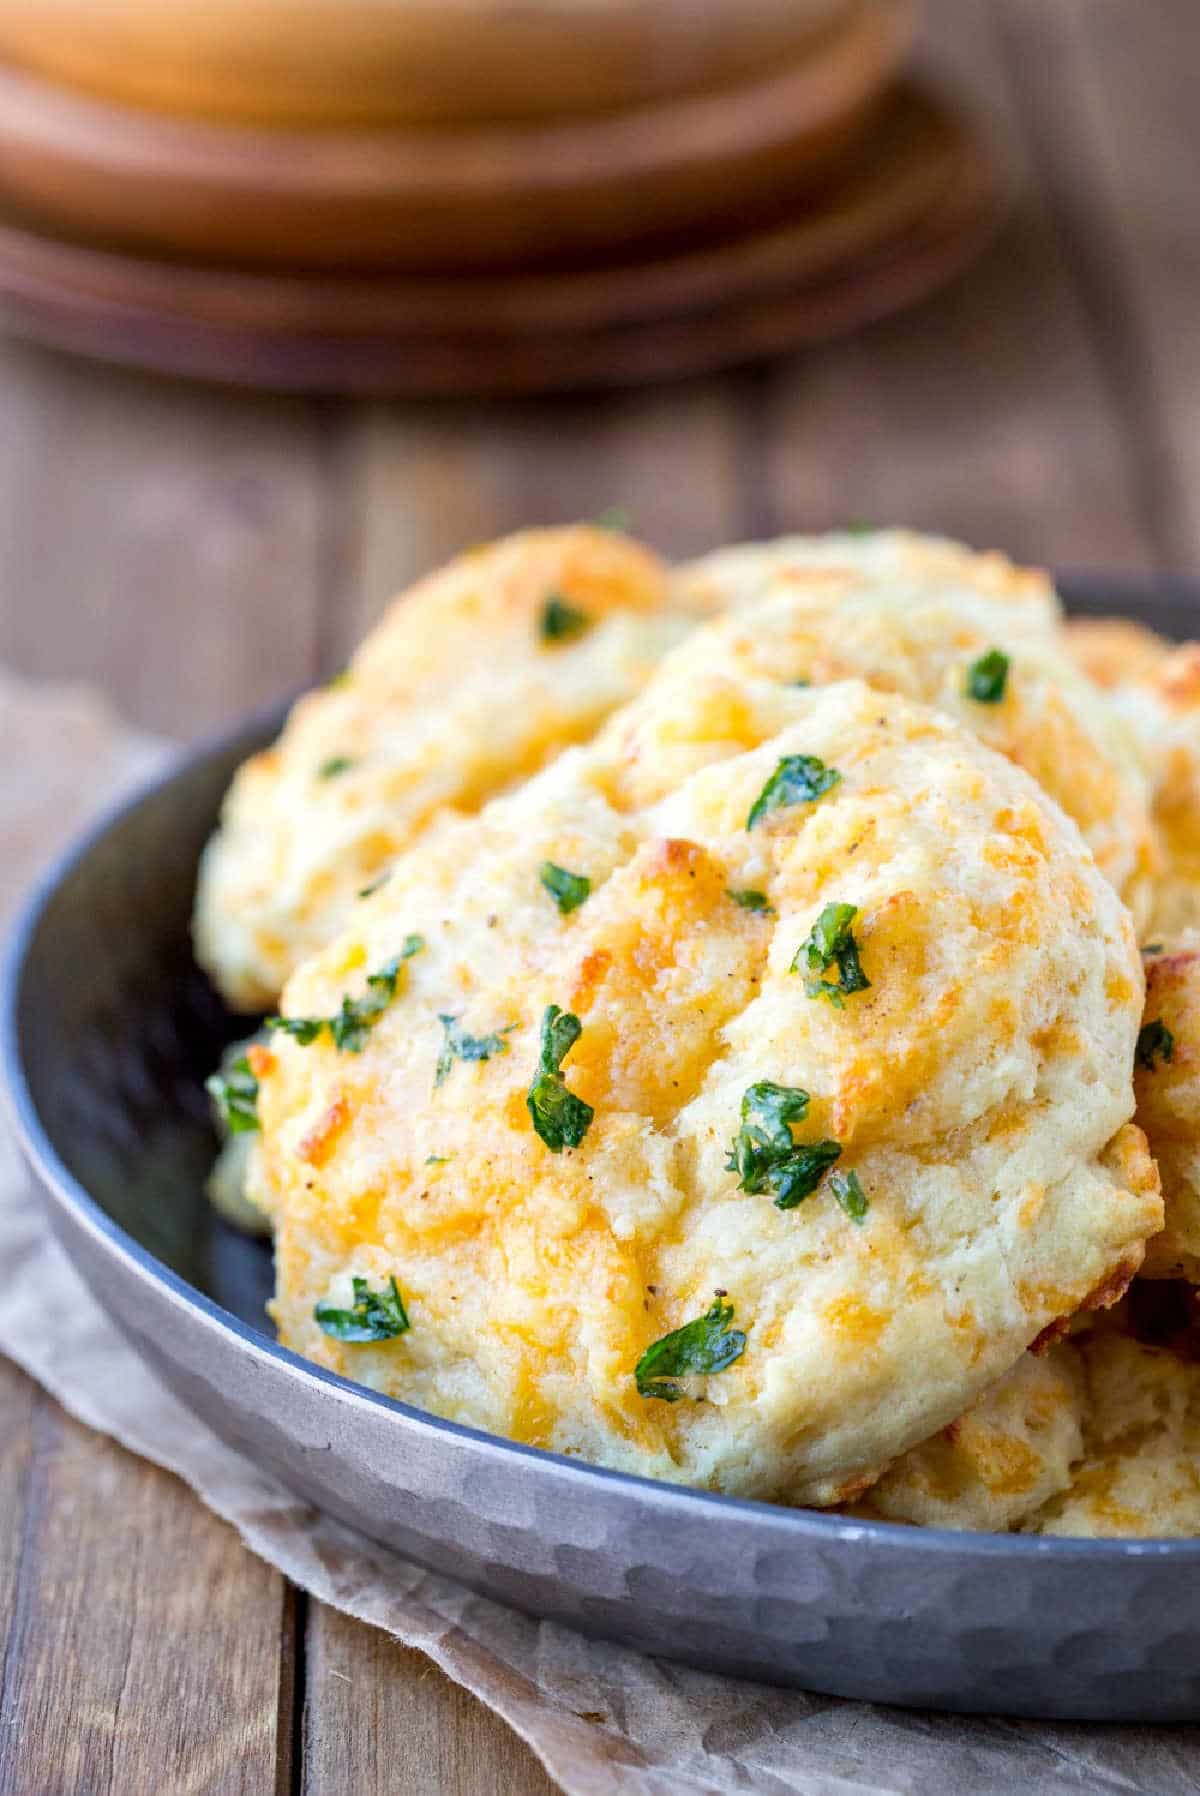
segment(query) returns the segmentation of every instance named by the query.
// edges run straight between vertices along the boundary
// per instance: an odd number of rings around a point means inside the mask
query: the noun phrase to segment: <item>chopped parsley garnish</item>
[[[629,512],[623,505],[615,504],[604,509],[594,520],[597,527],[617,533],[627,533],[630,529],[632,520]]]
[[[752,889],[727,889],[727,896],[743,910],[760,914],[770,914],[772,908],[765,893]]]
[[[577,1016],[551,1003],[542,1018],[538,1072],[527,1094],[527,1105],[534,1129],[546,1146],[556,1153],[581,1145],[594,1117],[594,1109],[567,1088],[560,1066],[582,1033],[582,1026]]]
[[[539,876],[541,884],[554,900],[561,914],[568,914],[583,904],[591,893],[591,880],[587,876],[573,873],[549,861],[544,861],[541,866]]]
[[[999,703],[1004,697],[1010,664],[1009,657],[997,648],[992,648],[974,662],[967,672],[966,695],[976,702],[992,704]]]
[[[676,1402],[688,1395],[684,1387],[675,1380],[691,1374],[712,1374],[725,1369],[744,1354],[747,1338],[743,1331],[729,1329],[734,1313],[733,1307],[718,1294],[708,1311],[702,1316],[668,1334],[650,1346],[638,1361],[634,1374],[638,1394],[644,1398]]]
[[[557,643],[576,637],[590,627],[592,620],[586,613],[570,604],[561,594],[552,593],[546,598],[540,621],[540,636],[545,643]]]
[[[246,1056],[242,1055],[206,1081],[206,1088],[218,1107],[223,1125],[231,1135],[257,1131],[260,1125],[257,1110],[259,1083]]]
[[[379,890],[388,882],[390,875],[389,871],[384,871],[368,884],[358,890],[357,896],[360,900],[369,897]]]
[[[1143,956],[1148,955],[1156,955],[1162,952],[1163,946],[1162,942],[1155,941],[1144,945],[1140,951]]]
[[[349,683],[351,676],[351,667],[347,664],[338,669],[329,679],[326,684],[328,689],[336,689]]]
[[[1173,1034],[1160,1018],[1143,1025],[1139,1032],[1135,1052],[1137,1063],[1147,1070],[1153,1070],[1156,1056],[1168,1064],[1173,1060],[1174,1044]]]
[[[830,1174],[829,1186],[837,1202],[848,1217],[856,1223],[861,1223],[869,1211],[869,1201],[854,1170],[844,1173],[837,1171]]]
[[[356,1053],[362,1052],[371,1030],[395,997],[402,963],[424,948],[424,937],[411,933],[405,939],[400,952],[367,978],[365,994],[356,999],[343,997],[339,1012],[328,1018],[298,1018],[278,1016],[266,1018],[266,1027],[288,1034],[302,1046],[312,1045],[327,1029],[338,1051]]]
[[[746,1089],[741,1102],[741,1128],[732,1141],[727,1169],[738,1173],[739,1188],[751,1194],[774,1192],[776,1208],[792,1209],[816,1189],[828,1168],[841,1156],[841,1145],[832,1139],[798,1145],[793,1139],[790,1125],[805,1120],[810,1101],[808,1092],[760,1080]]]
[[[327,780],[335,778],[351,770],[355,764],[353,759],[343,755],[329,757],[321,763],[317,770],[317,777],[322,780]]]
[[[297,1018],[281,1016],[271,1016],[266,1019],[265,1025],[268,1029],[287,1034],[303,1046],[312,1045],[329,1026],[329,1020],[324,1018]]]
[[[844,1008],[844,996],[870,988],[870,982],[863,971],[859,957],[859,947],[850,928],[858,908],[848,903],[826,905],[815,922],[808,938],[798,949],[789,971],[806,973],[805,990],[809,998],[826,998],[835,1008]],[[827,980],[823,975],[834,965],[838,975],[836,981]]]
[[[457,1016],[441,1014],[439,1018],[444,1032],[443,1044],[436,1064],[435,1077],[435,1089],[441,1086],[448,1077],[456,1060],[467,1062],[484,1062],[494,1056],[508,1053],[508,1043],[504,1038],[514,1025],[502,1031],[482,1036],[473,1036],[459,1029]]]
[[[394,1274],[389,1277],[388,1287],[381,1291],[372,1291],[365,1278],[355,1276],[352,1281],[354,1302],[351,1309],[340,1309],[324,1301],[314,1307],[314,1317],[323,1332],[337,1340],[356,1343],[380,1341],[396,1338],[409,1330],[410,1324]]]
[[[431,1154],[425,1159],[425,1165],[443,1164],[448,1163],[450,1157]]]
[[[828,791],[842,779],[839,771],[828,767],[817,757],[797,753],[782,758],[749,812],[746,828],[751,831],[769,814],[779,808],[814,801]]]
[[[868,521],[859,519],[852,521],[845,526],[844,534],[856,537],[862,537],[878,533],[878,526]]]

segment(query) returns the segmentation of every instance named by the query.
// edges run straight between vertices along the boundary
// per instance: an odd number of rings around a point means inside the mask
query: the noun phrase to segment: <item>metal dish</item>
[[[3,1057],[10,1104],[59,1238],[99,1299],[159,1376],[217,1433],[315,1503],[372,1537],[507,1604],[705,1668],[842,1695],[913,1705],[1065,1718],[1183,1721],[1200,1719],[1200,1542],[1098,1542],[962,1534],[847,1521],[653,1483],[518,1446],[421,1413],[317,1369],[274,1343],[261,1308],[271,1280],[268,1251],[227,1231],[208,1211],[201,1184],[213,1146],[201,1082],[234,1028],[191,961],[188,928],[196,861],[234,766],[278,728],[278,712],[183,760],[174,772],[98,825],[54,870],[28,906],[10,950],[4,998]],[[1179,635],[1200,616],[1196,588],[1066,581],[1081,609],[1131,612]]]

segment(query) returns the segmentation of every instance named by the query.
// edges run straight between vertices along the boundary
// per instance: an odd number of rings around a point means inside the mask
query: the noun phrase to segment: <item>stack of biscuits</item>
[[[1130,623],[1068,624],[1048,576],[942,540],[877,530],[739,546],[673,569],[617,529],[577,526],[525,533],[466,554],[395,603],[340,677],[298,703],[277,743],[240,769],[202,867],[195,926],[198,955],[232,1008],[266,1020],[211,1083],[231,1137],[214,1191],[274,1233],[280,1340],[319,1364],[432,1412],[537,1447],[710,1490],[921,1525],[1079,1535],[1200,1536],[1200,1325],[1200,647],[1169,645]]]

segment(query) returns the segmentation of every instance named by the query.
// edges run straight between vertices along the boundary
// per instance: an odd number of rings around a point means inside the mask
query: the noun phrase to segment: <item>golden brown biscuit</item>
[[[1087,620],[1071,624],[1069,642],[1084,668],[1109,689],[1111,701],[1131,731],[1151,789],[1153,814],[1160,841],[1163,862],[1147,927],[1151,936],[1200,926],[1200,642],[1173,646],[1138,625],[1122,620]]]
[[[1020,567],[998,552],[979,552],[946,538],[898,529],[864,529],[810,536],[797,535],[720,549],[673,571],[672,586],[691,603],[715,612],[732,609],[767,596],[768,589],[780,579],[802,581],[813,576],[858,576],[872,583],[905,589],[910,596],[925,599],[938,596],[965,604],[978,600],[1003,607],[1012,629],[1048,635],[1057,631],[1062,611],[1052,582],[1044,570]]]
[[[1147,920],[1161,869],[1147,786],[1132,736],[1109,702],[1063,653],[1054,614],[1041,578],[941,544],[884,533],[853,541],[860,562],[837,566],[838,539],[772,545],[771,572],[760,581],[758,598],[745,597],[749,582],[719,581],[741,601],[716,627],[695,634],[670,662],[682,681],[722,667],[756,676],[821,684],[854,676],[943,710],[1034,777],[1078,824],[1104,873],[1129,904],[1139,925]],[[718,568],[749,550],[711,557]],[[710,589],[695,573],[690,579],[696,592]],[[979,674],[995,668],[992,685]]]
[[[862,1501],[846,1512],[862,1518],[969,1531],[1006,1532],[1016,1530],[1056,1495],[1068,1489],[1084,1452],[1081,1421],[1085,1383],[1076,1351],[1071,1342],[1061,1342],[1042,1355],[1028,1353],[963,1416],[895,1462]]]
[[[1065,624],[1069,649],[1085,672],[1100,686],[1110,689],[1151,676],[1171,651],[1171,644],[1144,625],[1129,619],[1112,617],[1071,617]]]
[[[1116,1330],[1097,1330],[1075,1346],[1083,1366],[1087,1393],[1083,1413],[1084,1455],[1066,1492],[1054,1498],[1029,1524],[1028,1532],[1089,1537],[1200,1537],[1200,1365],[1185,1361],[1166,1349],[1147,1346]]]
[[[284,999],[290,1022],[260,1066],[258,1194],[276,1214],[279,1329],[285,1344],[378,1389],[476,1426],[604,1463],[731,1492],[821,1504],[840,1500],[976,1400],[1056,1318],[1115,1292],[1135,1269],[1162,1208],[1121,1147],[1142,998],[1141,971],[1128,915],[1063,816],[1032,781],[946,717],[855,681],[808,691],[716,672],[682,682],[664,670],[627,715],[518,790],[407,853],[339,939],[292,978]],[[411,1328],[375,1342],[334,1339],[315,1314],[386,1314],[393,1276]],[[579,1021],[563,1024],[544,1034],[551,1005]],[[830,922],[836,905],[855,906],[848,930]],[[546,862],[591,888],[549,880]]]
[[[523,533],[463,555],[395,602],[338,680],[298,701],[278,742],[243,765],[225,801],[221,826],[203,858],[195,919],[196,952],[233,1007],[247,1011],[271,1006],[294,968],[329,941],[344,924],[360,892],[384,872],[391,860],[448,811],[474,812],[494,793],[526,777],[566,744],[588,737],[607,713],[640,689],[662,654],[696,618],[695,608],[668,593],[664,568],[651,553],[617,532],[583,525]]]
[[[1149,1242],[1144,1270],[1149,1277],[1186,1279],[1200,1284],[1200,932],[1190,931],[1150,945],[1144,955],[1147,988],[1143,1028],[1139,1038],[1135,1080],[1138,1122],[1145,1131],[1161,1173],[1166,1221],[1164,1230]]]

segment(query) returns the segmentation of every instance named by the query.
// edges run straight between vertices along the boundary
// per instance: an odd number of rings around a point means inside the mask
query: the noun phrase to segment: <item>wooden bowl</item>
[[[729,88],[583,118],[455,131],[284,131],[163,117],[68,92],[0,66],[0,203],[45,227],[95,242],[213,262],[319,267],[484,268],[595,254],[612,246],[664,238],[759,210],[820,177],[862,129],[908,42],[911,0],[857,0],[842,19],[796,57]]]
[[[786,57],[847,10],[852,0],[521,0],[280,0],[4,0],[0,0],[0,57],[40,76],[111,101],[200,118],[299,127],[386,126],[534,119],[600,111],[739,82]]]

